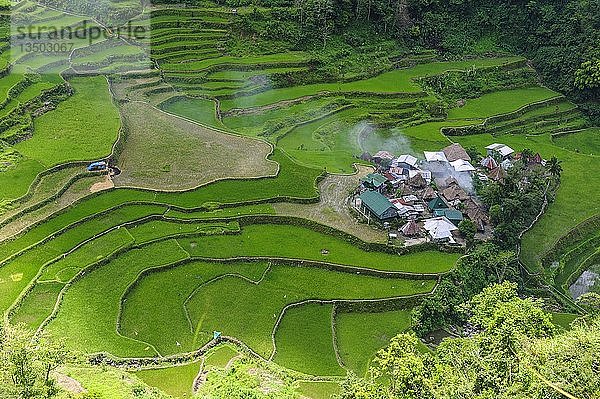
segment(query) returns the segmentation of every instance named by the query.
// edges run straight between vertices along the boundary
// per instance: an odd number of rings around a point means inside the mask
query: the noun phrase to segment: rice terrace
[[[236,0],[0,0],[0,310],[0,398],[124,399],[143,398],[472,398],[495,397],[598,398],[597,359],[600,345],[600,215],[600,51],[600,5],[577,0],[577,16],[586,15],[587,40],[570,39],[571,59],[550,64],[549,59],[490,27],[467,38],[468,22],[454,29],[443,25],[473,5],[426,5],[419,1],[364,2]],[[568,340],[579,336],[583,353],[573,363],[546,353],[550,340]],[[524,326],[505,351],[489,343],[493,327]],[[483,374],[504,378],[499,365],[511,363],[520,385],[494,386]],[[482,306],[516,304],[495,323],[477,317]],[[486,366],[486,344],[507,358]],[[526,331],[536,316],[548,322]],[[16,353],[33,353],[19,367]],[[440,388],[464,378],[460,389]],[[463,367],[473,367],[473,373],[453,377]],[[493,301],[480,298],[494,290],[500,292]],[[472,357],[457,367],[459,352]],[[518,318],[530,306],[535,315]],[[535,40],[528,30],[519,40]],[[561,354],[573,351],[560,341]],[[581,371],[587,382],[571,377]]]

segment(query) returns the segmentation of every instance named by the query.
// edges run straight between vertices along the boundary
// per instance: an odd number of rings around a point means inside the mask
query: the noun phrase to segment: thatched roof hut
[[[425,188],[425,190],[421,193],[421,197],[426,200],[430,200],[437,197],[437,194],[435,190],[430,186],[429,186]]]
[[[453,162],[458,160],[471,161],[471,158],[463,147],[459,143],[455,143],[446,147],[442,150],[447,158],[448,162]]]
[[[411,187],[421,189],[419,188],[424,188],[428,185],[426,181],[421,174],[417,174],[408,180],[408,183]]]
[[[502,167],[496,167],[491,171],[489,172],[488,177],[493,180],[498,182],[502,182],[506,176],[506,173]]]
[[[413,220],[411,220],[401,227],[400,230],[404,236],[410,237],[411,236],[415,236],[419,234],[420,233],[420,229],[417,223]]]

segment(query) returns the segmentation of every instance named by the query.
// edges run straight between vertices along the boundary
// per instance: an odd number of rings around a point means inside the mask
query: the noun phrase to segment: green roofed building
[[[364,187],[370,190],[380,190],[384,185],[387,180],[386,177],[378,173],[371,173],[362,178],[361,177],[361,182]]]
[[[445,201],[441,198],[438,195],[437,197],[431,200],[428,204],[428,206],[431,211],[434,211],[438,209],[445,209],[449,208]]]
[[[459,211],[454,209],[450,209],[446,208],[447,209],[435,209],[433,213],[435,217],[440,217],[445,216],[449,221],[458,226],[458,225],[464,218],[462,212]]]
[[[357,201],[357,206],[362,214],[370,220],[372,216],[380,222],[388,221],[397,217],[397,208],[383,195],[376,191],[366,191],[359,196],[359,201]]]

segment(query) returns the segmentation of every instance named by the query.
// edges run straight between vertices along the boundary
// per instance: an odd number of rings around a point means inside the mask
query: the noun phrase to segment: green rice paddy
[[[451,269],[460,255],[456,254],[448,254],[435,251],[427,251],[404,255],[400,257],[394,254],[374,252],[367,252],[344,240],[320,233],[307,228],[290,225],[261,224],[243,226],[240,235],[212,235],[200,240],[193,238],[185,238],[177,240],[181,247],[194,256],[224,259],[239,256],[293,259],[300,259],[345,265],[358,268],[385,271],[423,274],[432,273],[442,273]]]
[[[340,349],[340,355],[342,360],[347,367],[359,375],[366,375],[371,360],[376,352],[387,345],[391,338],[401,332],[409,330],[411,326],[411,316],[410,311],[400,310],[380,313],[337,313],[336,318],[337,343]]]
[[[535,107],[530,105],[557,97],[557,92],[538,86],[493,92],[467,101],[463,107],[451,107],[446,118],[434,118],[425,111],[425,103],[436,99],[423,91],[416,78],[450,71],[513,65],[523,61],[519,56],[422,63],[354,80],[275,88],[278,74],[308,71],[312,60],[310,53],[295,52],[239,57],[225,54],[222,48],[230,20],[230,9],[194,9],[195,16],[175,17],[167,7],[153,16],[153,36],[145,41],[160,70],[145,78],[146,67],[134,60],[144,52],[134,44],[105,48],[79,48],[73,60],[75,66],[94,65],[104,74],[132,64],[140,67],[141,78],[130,76],[133,101],[150,101],[162,110],[204,125],[271,142],[275,149],[269,159],[279,165],[278,175],[247,179],[223,179],[181,193],[117,187],[87,197],[38,221],[11,239],[0,242],[0,307],[13,320],[66,338],[69,347],[87,353],[104,353],[119,357],[152,357],[191,353],[212,340],[214,330],[238,340],[263,357],[292,370],[319,376],[343,376],[348,369],[363,376],[376,352],[398,332],[411,330],[410,308],[369,313],[341,311],[345,302],[400,300],[405,297],[426,295],[434,289],[439,275],[452,269],[461,255],[428,250],[401,255],[391,252],[367,251],[341,233],[303,222],[277,218],[273,202],[317,202],[317,181],[325,173],[352,173],[359,154],[383,149],[420,156],[422,150],[435,150],[449,143],[439,129],[486,123],[486,118],[529,108],[502,121],[490,122],[485,133],[451,138],[466,147],[502,142],[518,150],[530,148],[547,159],[554,155],[563,161],[563,178],[557,196],[539,222],[523,237],[521,260],[532,270],[545,270],[541,258],[571,228],[600,211],[594,190],[600,183],[594,173],[582,174],[583,170],[598,170],[599,129],[589,127],[576,106],[563,99]],[[79,76],[66,79],[75,92],[47,112],[34,118],[32,134],[12,146],[20,155],[19,161],[0,173],[0,204],[23,196],[31,189],[32,196],[15,201],[14,210],[27,217],[36,211],[28,208],[55,194],[83,167],[75,166],[50,174],[32,186],[37,175],[51,167],[73,161],[89,161],[109,157],[122,127],[117,96],[104,76]],[[32,57],[20,60],[35,69],[54,68],[41,79],[10,98],[10,89],[23,79],[22,70],[0,78],[0,120],[64,81],[57,73],[69,65],[49,65],[60,58]],[[177,398],[188,398],[200,363],[138,372],[137,377]],[[336,382],[297,381],[298,392],[315,399],[328,397],[340,388]],[[555,283],[563,285],[596,248],[592,245],[572,260],[564,258]],[[223,345],[205,356],[205,367],[224,368],[239,349]],[[55,23],[79,23],[81,18],[36,7],[36,19],[45,15]],[[555,314],[554,322],[566,328],[574,315]],[[8,61],[24,56],[15,51],[1,56]],[[81,379],[93,381],[93,377],[82,372]],[[270,219],[251,219],[266,214]]]
[[[278,329],[275,338],[277,346],[277,353],[274,360],[283,366],[310,374],[319,375],[344,375],[345,371],[338,363],[336,358],[331,327],[332,305],[309,304],[299,307],[290,309],[285,316]]]
[[[157,387],[167,394],[179,399],[192,398],[192,385],[200,370],[200,362],[190,364],[167,368],[144,370],[136,372],[135,375],[149,385]]]

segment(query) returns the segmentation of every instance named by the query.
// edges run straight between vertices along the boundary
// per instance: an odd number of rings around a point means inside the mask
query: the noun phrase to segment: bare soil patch
[[[80,382],[66,375],[57,372],[54,375],[59,386],[68,392],[74,394],[80,394],[88,392],[80,383]]]
[[[257,140],[224,133],[196,124],[161,111],[147,103],[132,102],[123,105],[121,110],[125,134],[122,153],[118,156],[117,165],[121,170],[121,174],[112,179],[117,187],[127,186],[170,191],[191,189],[215,180],[227,178],[249,178],[276,174],[277,164],[266,159],[271,150],[270,145]]]
[[[94,193],[110,189],[114,187],[114,184],[110,176],[106,175],[102,181],[94,183],[90,188],[90,193]]]

